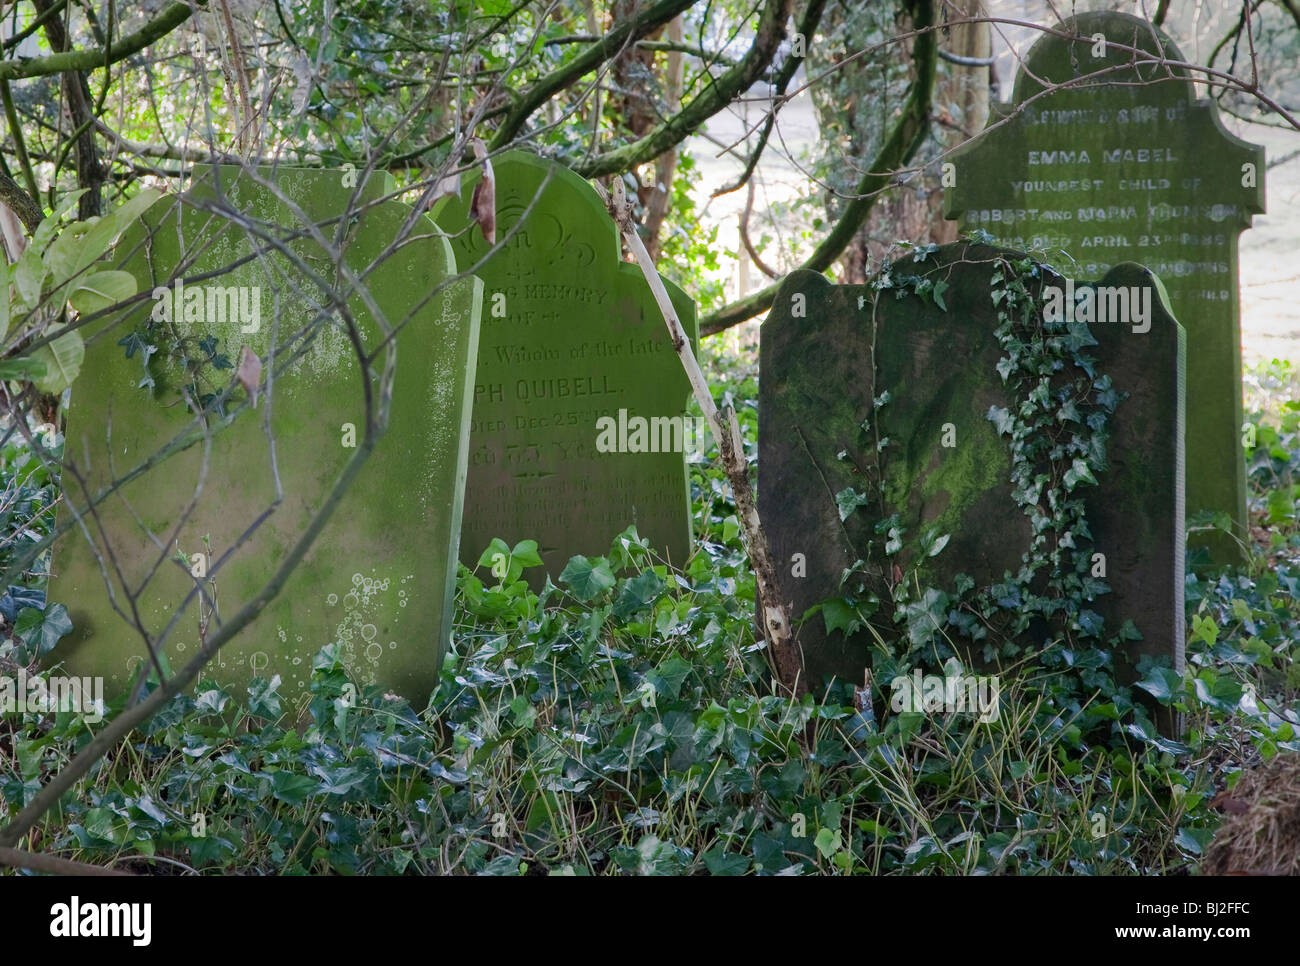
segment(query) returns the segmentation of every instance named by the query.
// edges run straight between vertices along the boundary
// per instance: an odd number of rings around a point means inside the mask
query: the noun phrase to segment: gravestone
[[[1098,279],[1116,262],[1139,261],[1165,283],[1174,313],[1186,330],[1188,347],[1187,511],[1226,513],[1238,538],[1246,539],[1246,487],[1241,435],[1243,428],[1237,247],[1239,234],[1264,207],[1264,152],[1225,131],[1213,101],[1198,100],[1186,71],[1161,65],[1131,66],[1132,53],[1112,45],[1121,44],[1181,62],[1182,54],[1157,27],[1124,13],[1084,13],[1055,28],[1080,40],[1045,34],[1030,49],[1015,83],[1013,103],[994,106],[986,133],[952,154],[945,176],[945,214],[967,230],[984,229],[1005,245],[1032,251],[1069,276]],[[1239,546],[1224,534],[1192,534],[1192,543],[1220,562],[1239,558]],[[1085,79],[1044,96],[1046,86]]]
[[[450,633],[481,286],[472,278],[457,279],[450,245],[427,217],[386,196],[388,179],[375,176],[356,189],[357,173],[279,169],[258,172],[275,191],[234,167],[200,168],[182,200],[161,198],[120,242],[115,260],[139,282],[140,302],[89,329],[85,361],[68,410],[66,456],[94,494],[185,431],[204,428],[185,401],[225,391],[246,344],[274,376],[257,405],[217,432],[222,416],[209,410],[210,453],[201,442],[120,488],[88,521],[102,551],[116,604],[132,614],[123,586],[139,590],[139,621],[154,639],[199,580],[216,605],[211,617],[191,601],[161,651],[172,669],[190,661],[200,643],[200,619],[211,629],[243,607],[264,586],[303,531],[366,432],[362,372],[337,307],[312,278],[313,273],[345,298],[368,353],[372,388],[386,364],[372,307],[335,269],[331,256],[304,231],[304,216],[333,244],[343,223],[343,263],[363,281],[385,321],[400,329],[389,426],[309,552],[259,617],[217,653],[204,677],[230,687],[279,674],[286,699],[305,697],[315,653],[326,644],[338,643],[350,672],[362,684],[378,684],[422,706],[434,686]],[[99,564],[78,527],[55,544],[51,598],[67,603],[75,630],[52,654],[80,675],[103,675],[109,693],[128,690],[147,652],[137,631],[113,609]],[[277,476],[284,498],[224,565],[217,563],[276,500]],[[84,493],[64,474],[69,499],[84,506]],[[232,413],[248,396],[237,388],[225,410]],[[237,211],[238,225],[214,211]],[[324,317],[310,342],[301,336]],[[266,421],[276,440],[273,463]],[[185,358],[167,358],[178,345]]]
[[[813,691],[819,691],[826,674],[860,685],[873,638],[870,628],[828,630],[824,612],[802,619],[814,606],[841,595],[841,576],[861,558],[867,563],[865,590],[883,601],[877,619],[886,638],[902,633],[890,616],[891,587],[901,581],[954,594],[960,573],[974,580],[975,594],[1017,573],[1034,539],[1030,518],[1014,500],[1012,443],[997,424],[998,411],[1016,413],[1021,404],[998,369],[1003,359],[992,280],[1000,259],[1015,262],[1023,253],[958,242],[888,269],[892,287],[834,286],[818,273],[799,271],[785,279],[762,328],[759,421],[759,508]],[[1147,292],[1149,329],[1081,318],[1078,333],[1095,363],[1091,374],[1072,361],[1055,379],[1084,379],[1099,395],[1109,382],[1118,404],[1107,422],[1106,472],[1096,475],[1098,485],[1074,484],[1084,499],[1089,532],[1058,540],[1088,554],[1088,575],[1110,584],[1087,608],[1103,619],[1107,639],[1131,619],[1142,639],[1124,642],[1129,656],[1160,654],[1183,666],[1183,332],[1170,314],[1158,281],[1145,268],[1129,263],[1113,267],[1092,291]],[[1062,433],[1091,417],[1080,401],[1077,412],[1062,408]],[[899,530],[903,549],[890,553],[880,526]],[[1051,274],[1048,281],[1067,291],[1087,288]],[[1131,680],[1131,670],[1116,660],[1117,675]],[[983,660],[980,648],[966,643],[973,661]],[[845,516],[855,494],[869,497]]]
[[[522,152],[508,152],[494,159],[498,249],[493,253],[479,229],[466,221],[472,182],[440,211],[437,222],[453,236],[461,271],[472,270],[484,283],[482,335],[475,381],[469,469],[460,558],[472,569],[495,536],[514,546],[519,540],[536,539],[546,573],[557,578],[572,555],[604,555],[615,537],[630,525],[673,565],[683,566],[690,549],[691,520],[685,454],[694,424],[683,416],[690,388],[656,302],[638,266],[620,261],[617,231],[593,188],[565,167]],[[664,282],[693,347],[697,333],[694,303],[671,282]]]

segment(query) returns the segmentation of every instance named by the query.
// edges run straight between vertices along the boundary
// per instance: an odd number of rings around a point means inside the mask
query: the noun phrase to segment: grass
[[[503,581],[481,568],[458,577],[456,642],[436,692],[423,710],[376,691],[355,692],[333,646],[315,655],[308,727],[293,728],[274,688],[234,694],[215,689],[178,699],[107,759],[32,834],[25,847],[88,862],[153,873],[378,874],[1194,874],[1223,819],[1222,795],[1236,783],[1244,798],[1260,763],[1295,760],[1300,631],[1294,581],[1300,579],[1294,472],[1300,458],[1294,371],[1278,364],[1246,376],[1257,445],[1248,452],[1256,553],[1244,569],[1194,574],[1188,585],[1189,655],[1187,674],[1147,667],[1142,690],[1185,715],[1186,733],[1174,742],[1147,727],[1132,692],[1112,686],[1102,667],[1053,667],[1032,654],[1002,670],[1001,716],[985,725],[966,713],[895,712],[881,669],[872,693],[839,684],[800,702],[775,694],[753,627],[754,588],[725,486],[714,465],[698,463],[691,473],[699,548],[682,574],[670,574],[633,530],[535,595],[515,566]],[[85,741],[92,727],[72,714],[25,713],[0,718],[0,803],[11,814]],[[709,360],[717,395],[735,403],[754,457],[756,368],[752,352],[731,340]],[[12,662],[18,650],[11,640],[0,656]]]

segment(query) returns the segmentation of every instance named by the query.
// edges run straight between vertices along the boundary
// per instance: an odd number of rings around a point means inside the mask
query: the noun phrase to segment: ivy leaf
[[[286,771],[275,772],[272,782],[273,797],[289,806],[296,806],[301,804],[313,793],[319,790],[319,783],[314,779],[303,775],[299,775]]]
[[[934,538],[928,538],[923,543],[923,547],[928,557],[935,557],[946,547],[951,538],[951,534],[944,534]],[[925,545],[928,541],[928,547]]]
[[[72,632],[73,625],[63,604],[51,604],[44,608],[26,607],[19,614],[14,626],[14,632],[22,642],[28,652],[28,657],[40,657],[50,652],[61,638]]]
[[[271,719],[279,718],[281,711],[281,704],[280,697],[277,692],[282,682],[279,675],[275,673],[270,680],[259,677],[253,679],[248,686],[248,709],[251,714]]]
[[[1065,471],[1063,480],[1067,491],[1073,490],[1077,484],[1081,482],[1096,485],[1097,481],[1087,463],[1081,459],[1074,459],[1071,468]]]
[[[827,634],[839,630],[846,636],[850,636],[858,630],[861,626],[856,609],[848,605],[844,600],[836,598],[826,601],[822,606],[822,614]]]
[[[1176,844],[1187,851],[1197,855],[1202,854],[1203,850],[1213,839],[1213,830],[1206,828],[1184,828],[1179,830],[1175,838]]]
[[[865,505],[869,502],[869,497],[865,494],[860,493],[851,487],[847,487],[836,494],[836,503],[841,521],[845,520],[856,511],[858,507]]]
[[[116,344],[125,348],[125,357],[129,359],[133,358],[135,352],[144,347],[147,343],[140,333],[133,331],[119,339]]]
[[[518,542],[510,553],[512,559],[523,567],[541,566],[543,562],[538,552],[538,542],[530,539]]]
[[[664,581],[652,571],[646,571],[636,577],[625,581],[616,598],[612,612],[615,617],[626,620],[656,600],[665,587]]]
[[[838,829],[820,828],[814,840],[814,845],[824,859],[830,859],[840,848],[841,833]]]
[[[1081,348],[1098,345],[1097,341],[1093,336],[1087,324],[1076,318],[1071,318],[1067,324],[1068,337],[1064,343],[1071,353],[1077,353]]]
[[[985,417],[993,422],[999,435],[1009,435],[1013,430],[1015,421],[1013,416],[1009,410],[995,405],[990,407]]]
[[[1176,694],[1181,693],[1182,681],[1182,676],[1170,668],[1154,666],[1149,669],[1146,677],[1140,681],[1136,682],[1136,686],[1141,688],[1149,693],[1161,703],[1166,705],[1170,703]]]
[[[1093,637],[1098,637],[1102,631],[1103,625],[1103,619],[1095,612],[1091,610],[1085,609],[1080,611],[1077,620],[1079,626],[1084,633]]]
[[[653,686],[655,693],[663,695],[674,700],[678,699],[682,686],[692,671],[692,665],[677,655],[672,655],[647,674],[646,679]]]
[[[591,600],[615,585],[615,579],[607,561],[599,557],[594,561],[582,555],[572,557],[561,574],[559,579],[569,586],[575,595],[584,602]]]
[[[944,291],[949,288],[949,283],[942,280],[935,282],[932,292],[932,296],[935,303],[940,309],[946,312],[948,308],[942,297]]]
[[[901,531],[897,528],[890,528],[888,532],[888,538],[885,547],[885,551],[886,555],[892,555],[898,552],[902,549]]]

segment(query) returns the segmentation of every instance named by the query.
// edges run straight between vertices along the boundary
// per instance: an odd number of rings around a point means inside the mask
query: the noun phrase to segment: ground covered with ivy
[[[754,628],[755,590],[726,483],[708,459],[691,467],[698,548],[682,572],[669,572],[630,528],[599,558],[577,558],[537,595],[522,578],[538,561],[533,543],[487,548],[484,566],[459,574],[454,652],[426,709],[379,691],[353,688],[333,645],[315,655],[305,728],[293,726],[299,707],[267,680],[235,693],[208,687],[177,699],[99,765],[23,845],[91,863],[160,874],[809,874],[940,873],[1195,874],[1208,865],[1229,789],[1300,750],[1295,727],[1300,679],[1300,535],[1296,515],[1300,436],[1300,383],[1291,367],[1276,363],[1246,377],[1255,445],[1247,451],[1254,525],[1250,564],[1221,572],[1192,569],[1187,582],[1188,666],[1185,675],[1151,664],[1136,691],[1114,685],[1108,651],[1088,648],[1050,664],[1027,652],[1002,671],[1001,715],[985,724],[970,713],[893,713],[886,678],[904,650],[905,627],[883,635],[872,695],[839,683],[795,702],[778,694]],[[74,715],[27,713],[0,717],[0,801],[12,816],[97,728]],[[0,674],[34,662],[68,630],[65,610],[44,600],[39,572],[1,598]],[[3,449],[3,557],[47,528],[57,486],[21,444]],[[751,444],[756,439],[757,359],[733,337],[707,349],[717,399],[735,406]],[[1180,741],[1161,736],[1150,724],[1150,702],[1177,709],[1187,724]],[[510,568],[502,580],[485,564],[507,550]]]

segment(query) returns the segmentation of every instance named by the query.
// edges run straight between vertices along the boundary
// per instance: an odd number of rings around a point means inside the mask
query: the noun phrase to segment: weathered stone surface
[[[1130,66],[1131,54],[1114,43],[1158,54],[1157,34],[1165,57],[1184,60],[1172,42],[1149,23],[1121,13],[1084,13],[1057,26],[1056,31],[1082,37],[1077,42],[1046,33],[1031,47],[1016,81],[1012,103],[994,107],[986,133],[951,155],[955,183],[945,189],[945,214],[966,229],[983,229],[1011,247],[1032,251],[1068,276],[1099,279],[1116,263],[1135,260],[1149,268],[1165,283],[1175,315],[1186,330],[1188,349],[1187,511],[1227,513],[1238,537],[1245,538],[1246,515],[1237,250],[1239,234],[1264,207],[1264,151],[1227,133],[1211,100],[1197,100],[1188,73],[1176,68]],[[1238,556],[1238,546],[1224,535],[1194,535],[1193,543],[1222,561]],[[1047,86],[1069,82],[1071,86],[1043,95]]]
[[[482,341],[479,353],[461,558],[471,568],[495,536],[509,543],[537,539],[546,572],[556,578],[574,554],[605,554],[613,538],[630,524],[673,564],[683,565],[690,549],[691,523],[684,452],[603,452],[598,449],[598,418],[681,419],[691,391],[654,299],[638,267],[621,261],[615,227],[594,189],[566,168],[520,151],[494,158],[499,249],[479,265],[490,249],[477,227],[466,224],[471,184],[438,215],[438,222],[453,235],[461,270],[472,269],[484,282]],[[665,284],[692,343],[696,337],[695,304],[670,282]],[[644,444],[663,450],[659,432]]]
[[[797,624],[809,608],[840,594],[842,573],[866,554],[878,522],[900,513],[904,550],[894,557],[869,559],[870,586],[883,601],[877,628],[887,639],[900,633],[891,620],[889,586],[899,578],[951,592],[960,573],[985,589],[1019,570],[1032,538],[1030,522],[1012,497],[1010,444],[989,418],[991,408],[1017,405],[997,369],[1003,355],[990,282],[997,258],[1022,259],[1022,253],[960,243],[941,248],[919,264],[906,259],[893,270],[944,283],[940,305],[899,289],[832,285],[817,273],[797,272],[785,280],[762,331],[759,415],[759,507],[814,690],[829,673],[860,684],[873,634],[867,627],[848,637],[838,629],[828,634],[821,614]],[[1131,619],[1143,638],[1127,644],[1128,655],[1161,654],[1181,667],[1183,647],[1183,332],[1164,304],[1160,283],[1139,265],[1114,267],[1099,284],[1151,289],[1150,331],[1097,322],[1090,325],[1097,378],[1108,374],[1121,400],[1109,421],[1108,471],[1084,491],[1094,551],[1104,553],[1109,592],[1092,605],[1110,635]],[[842,521],[835,496],[849,487],[873,497]],[[919,554],[917,538],[926,533],[950,536],[946,547],[934,558]],[[796,554],[802,554],[805,576],[797,576]],[[876,440],[890,441],[876,454]]]
[[[243,343],[266,359],[273,346],[277,355],[273,388],[258,405],[213,436],[206,464],[201,442],[126,486],[102,505],[92,527],[99,547],[111,546],[114,558],[105,561],[116,603],[131,614],[123,586],[139,590],[138,619],[155,638],[196,583],[174,559],[178,550],[208,570],[204,586],[216,599],[218,618],[234,614],[266,583],[316,510],[350,455],[345,424],[366,433],[361,370],[335,308],[302,357],[291,361],[298,334],[331,305],[311,272],[347,293],[324,249],[304,236],[300,216],[237,168],[202,169],[183,204],[162,198],[118,246],[120,265],[137,277],[144,300],[93,331],[68,414],[66,454],[93,493],[152,454],[187,427],[202,427],[179,396],[188,379],[167,353],[180,337],[189,357],[207,359],[199,373],[199,393],[224,391],[234,370],[213,365],[219,355],[237,365]],[[401,330],[390,427],[304,561],[256,621],[218,653],[206,676],[228,686],[280,675],[287,698],[305,696],[313,655],[327,643],[340,642],[352,674],[422,704],[432,688],[449,638],[464,480],[481,285],[475,279],[456,279],[452,250],[424,215],[400,247],[387,252],[413,214],[400,202],[384,201],[351,213],[343,245],[346,265],[363,278],[386,321]],[[147,652],[138,633],[113,610],[99,566],[82,534],[74,529],[55,548],[51,597],[67,603],[76,630],[52,655],[80,673],[104,675],[110,692],[126,690]],[[354,192],[338,172],[283,169],[264,173],[332,242]],[[148,293],[179,278],[188,290],[236,287],[261,317],[216,318],[206,300],[202,316],[174,313],[175,335],[160,321],[147,328],[158,303]],[[192,601],[161,649],[173,668],[192,658],[199,642],[199,607]],[[215,204],[234,209],[257,236],[286,243],[294,261],[270,247],[250,260],[258,239],[211,210]],[[380,345],[379,328],[359,294],[347,299],[370,353]],[[276,474],[284,497],[262,526],[222,565],[218,561],[276,500]],[[384,196],[383,182],[366,183],[357,206]],[[276,443],[274,464],[265,426],[268,415]],[[242,388],[231,396],[231,409],[245,401]],[[160,347],[145,367],[146,343]],[[82,496],[67,474],[68,493]]]

